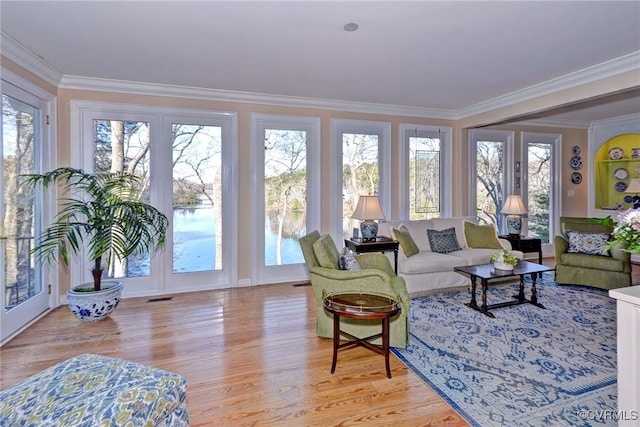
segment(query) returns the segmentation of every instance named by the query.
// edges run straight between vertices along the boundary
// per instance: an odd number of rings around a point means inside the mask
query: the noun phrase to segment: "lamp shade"
[[[527,214],[528,212],[520,196],[518,195],[512,195],[507,198],[501,211],[501,213],[509,215],[518,215]]]
[[[360,196],[355,210],[352,215],[352,218],[356,219],[365,220],[378,220],[385,219],[385,216],[382,211],[379,200],[378,196]]]
[[[632,178],[630,181],[628,186],[625,191],[627,193],[640,193],[640,178]]]

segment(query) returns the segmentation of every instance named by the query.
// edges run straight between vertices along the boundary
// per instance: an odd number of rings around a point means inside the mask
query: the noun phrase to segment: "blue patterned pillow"
[[[358,262],[355,258],[351,253],[348,248],[344,248],[339,258],[338,263],[340,270],[360,270],[361,268]]]
[[[567,230],[565,233],[569,244],[568,253],[580,253],[594,255],[601,255],[610,256],[609,251],[604,247],[610,239],[611,235],[607,233],[590,233]]]
[[[456,234],[455,227],[452,227],[444,230],[440,230],[427,229],[428,240],[432,251],[445,254],[448,253],[461,250]]]

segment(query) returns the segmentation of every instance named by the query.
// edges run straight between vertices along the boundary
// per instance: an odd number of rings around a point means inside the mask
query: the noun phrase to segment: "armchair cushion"
[[[427,233],[430,245],[433,252],[444,253],[444,254],[456,251],[461,250],[460,245],[456,236],[456,231],[454,226],[443,230],[439,230],[427,229]]]
[[[340,255],[333,240],[329,234],[325,234],[313,242],[313,250],[320,266],[325,268],[338,269],[338,259]]]
[[[464,231],[467,244],[470,248],[504,249],[498,238],[495,227],[491,224],[487,225],[478,225],[468,221],[464,221]]]
[[[606,246],[612,236],[607,233],[591,233],[568,230],[565,232],[569,245],[567,252],[570,253],[578,253],[594,255],[609,255],[609,252]]]

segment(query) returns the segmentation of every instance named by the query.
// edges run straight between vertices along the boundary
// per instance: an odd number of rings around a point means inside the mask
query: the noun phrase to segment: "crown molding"
[[[572,120],[552,119],[533,119],[531,120],[518,121],[514,122],[522,125],[526,125],[540,127],[562,128],[581,129],[588,129],[592,123],[589,121]]]
[[[0,54],[10,60],[14,62],[26,70],[34,74],[48,83],[57,87],[62,79],[63,74],[52,66],[42,58],[34,54],[27,48],[0,30]]]
[[[160,84],[64,75],[58,88],[134,94],[156,96],[175,97],[193,99],[273,105],[314,109],[322,109],[363,113],[421,117],[454,120],[456,115],[454,111],[406,106],[365,103],[325,99],[275,95],[258,93]]]
[[[514,91],[498,97],[462,109],[458,111],[458,120],[497,109],[511,106],[511,105],[579,86],[584,84],[588,84],[598,80],[621,74],[629,71],[640,70],[640,50],[629,54],[564,75],[554,79]]]

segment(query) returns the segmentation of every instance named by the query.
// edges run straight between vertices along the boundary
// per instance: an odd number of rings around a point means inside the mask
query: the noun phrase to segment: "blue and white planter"
[[[82,322],[93,322],[102,320],[109,316],[117,306],[120,300],[123,286],[122,282],[116,281],[102,281],[101,291],[83,292],[75,290],[79,288],[89,288],[94,286],[92,282],[77,286],[67,292],[69,310]]]

